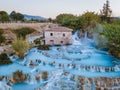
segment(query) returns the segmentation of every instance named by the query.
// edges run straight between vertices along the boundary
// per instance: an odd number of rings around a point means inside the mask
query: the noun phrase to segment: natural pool
[[[72,77],[78,78],[80,75],[80,77],[84,77],[84,87],[86,87],[82,90],[95,90],[95,87],[97,85],[94,85],[95,82],[91,84],[90,83],[91,80],[85,78],[92,78],[92,79],[92,83],[94,81],[93,79],[96,78],[102,78],[100,77],[107,78],[115,78],[117,81],[119,87],[120,85],[120,79],[119,81],[120,73],[120,64],[119,60],[112,56],[107,52],[102,50],[97,50],[95,47],[94,41],[86,37],[79,39],[77,35],[77,33],[76,32],[73,36],[73,44],[68,46],[53,46],[49,48],[51,49],[47,51],[45,50],[38,50],[37,47],[33,48],[32,48],[27,52],[25,54],[24,60],[20,60],[16,57],[12,56],[10,56],[10,58],[14,63],[10,65],[8,65],[0,66],[0,76],[12,76],[13,72],[17,71],[15,70],[19,70],[23,71],[23,73],[29,74],[29,76],[30,78],[25,81],[27,82],[14,84],[11,86],[13,90],[23,90],[21,89],[28,90],[39,90],[40,87],[43,87],[40,89],[45,90],[67,90],[65,89],[74,90],[78,90],[82,87],[76,88],[75,87],[77,86],[74,85],[78,85],[78,80],[76,79],[75,78],[73,82],[72,79]],[[48,78],[46,81],[42,80],[36,81],[35,76],[37,76],[41,77],[41,72],[42,72],[44,71],[48,72]],[[73,86],[70,88],[60,84],[64,81],[65,85],[67,82],[67,85],[73,83],[74,86],[70,85]],[[91,89],[86,89],[89,85],[91,88]],[[67,78],[66,83],[64,80]],[[64,73],[68,73],[64,75],[63,76]],[[2,87],[2,90],[3,90],[4,87]],[[3,84],[6,84],[4,83],[0,82]],[[86,86],[87,84],[88,84],[88,86]],[[94,89],[92,89],[93,88],[94,86]],[[0,88],[1,90],[1,86]]]

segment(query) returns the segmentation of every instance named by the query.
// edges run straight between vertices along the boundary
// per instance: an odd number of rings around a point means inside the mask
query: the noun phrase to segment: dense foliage
[[[47,45],[38,45],[38,49],[43,50],[49,50],[50,48],[49,47],[51,46]]]
[[[26,28],[22,28],[14,30],[13,29],[14,34],[15,32],[18,38],[22,37],[24,40],[26,37],[26,35],[30,34],[36,30],[29,28],[24,27]]]
[[[18,12],[17,13],[14,11],[11,12],[9,16],[8,13],[5,11],[0,11],[0,22],[5,23],[3,22],[14,21],[23,21],[24,19],[24,15]]]
[[[82,14],[82,16],[75,16],[71,14],[61,14],[56,17],[56,22],[64,26],[74,29],[74,30],[79,29],[79,30],[82,29],[80,30],[86,29],[86,27],[90,26],[94,27],[96,24],[97,23],[101,20],[100,19],[99,15],[93,12],[84,12],[86,13]]]
[[[104,34],[108,41],[108,46],[109,50],[111,53],[113,55],[119,58],[120,58],[120,25],[118,24],[105,24],[104,27],[103,36]]]
[[[4,42],[5,42],[6,39],[5,38],[2,34],[4,33],[4,31],[0,29],[0,44]]]
[[[16,54],[20,57],[18,58],[23,58],[24,57],[24,53],[30,48],[30,46],[26,41],[21,38],[17,38],[19,39],[14,40],[12,44],[12,48],[16,51]]]
[[[34,40],[34,43],[37,45],[41,45],[41,41],[40,40],[42,39],[38,38]]]
[[[84,28],[86,28],[90,26],[91,28],[96,26],[96,24],[100,22],[100,19],[99,15],[93,12],[85,12],[85,13],[81,15],[83,16],[81,16],[83,20],[83,22],[82,22],[84,26]]]
[[[67,27],[75,29],[74,25],[73,25],[76,19],[76,16],[75,16],[71,14],[61,14],[57,16],[56,19],[57,23],[58,23],[64,26],[68,26]]]
[[[10,62],[10,60],[7,55],[8,54],[2,53],[0,55],[0,65],[9,64],[13,63],[12,62],[11,60]]]
[[[19,71],[14,72],[13,75],[13,79],[15,83],[23,82],[27,79],[27,75],[25,74],[22,73],[24,72],[17,70]]]
[[[105,4],[104,3],[103,8],[104,9],[100,10],[101,14],[101,20],[109,23],[111,20],[112,10],[110,8],[110,4],[108,0],[107,0]]]
[[[5,22],[9,21],[9,17],[8,13],[4,11],[0,11],[0,22],[4,23]]]
[[[20,21],[24,20],[24,15],[18,12],[17,14],[15,11],[12,11],[10,14],[10,18],[14,21]]]
[[[77,16],[72,14],[62,14],[58,15],[54,21],[55,22],[63,26],[71,28],[75,30],[80,30],[80,34],[79,37],[85,36],[84,35],[84,33],[87,32],[89,38],[90,36],[92,39],[94,35],[96,37],[95,42],[96,40],[96,45],[99,47],[103,47],[108,48],[111,54],[115,56],[120,58],[120,18],[118,18],[112,17],[112,10],[110,8],[110,4],[108,0],[106,0],[106,3],[102,6],[104,7],[100,10],[100,14],[98,14],[94,12],[88,12],[90,11],[85,12],[81,15]],[[17,53],[18,53],[19,56],[21,52],[22,58],[24,55],[24,53],[28,48],[27,49],[25,48],[29,46],[24,42],[20,43],[22,42],[18,40],[15,41],[17,42],[13,44],[14,48]],[[14,31],[19,39],[21,36],[24,40],[26,37],[26,35],[31,33],[35,31],[32,29],[26,28],[22,28],[20,29],[14,30]],[[14,11],[12,11],[10,15],[10,19],[13,21],[19,21],[23,20],[24,17],[23,16],[21,13],[17,13]],[[9,21],[9,17],[7,13],[4,11],[0,11],[0,22],[4,22]],[[41,45],[41,43],[39,39],[37,39],[34,41],[37,46],[38,44],[38,48],[41,50],[49,50],[49,46],[47,45]],[[5,39],[2,35],[3,33],[0,29],[0,43],[4,42],[5,40]],[[48,20],[49,22],[53,22],[53,21],[50,17]],[[23,50],[24,48],[25,50],[25,51]]]

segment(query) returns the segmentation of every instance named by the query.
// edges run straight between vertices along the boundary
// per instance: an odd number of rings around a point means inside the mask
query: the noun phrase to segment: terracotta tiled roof
[[[71,32],[72,30],[72,29],[65,27],[59,26],[55,26],[57,27],[52,27],[45,30],[46,31],[54,31],[67,32]]]

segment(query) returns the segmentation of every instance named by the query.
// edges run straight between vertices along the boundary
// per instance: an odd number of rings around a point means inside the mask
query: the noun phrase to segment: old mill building
[[[56,25],[51,27],[50,27],[45,30],[44,31],[44,36],[45,44],[48,45],[65,45],[72,44],[72,29],[66,27],[58,26],[60,25]]]

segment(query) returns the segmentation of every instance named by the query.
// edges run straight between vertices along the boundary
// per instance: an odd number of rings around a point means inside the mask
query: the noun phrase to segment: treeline
[[[84,34],[84,32],[88,32],[88,37],[94,37],[91,35],[95,35],[93,34],[97,33],[96,38],[96,42],[97,48],[107,48],[110,53],[114,56],[118,58],[120,58],[120,18],[114,17],[112,15],[112,10],[110,8],[110,4],[108,0],[107,0],[105,4],[104,4],[102,9],[101,9],[99,14],[94,12],[90,12],[88,11],[83,13],[82,15],[76,16],[72,14],[62,14],[58,15],[54,21],[55,22],[59,23],[60,25],[65,26],[71,28],[76,31],[76,30],[80,30],[80,35],[83,31]]]
[[[25,15],[19,12],[13,11],[9,14],[5,11],[0,11],[0,23],[13,22],[28,22],[26,23],[33,22],[48,22],[50,20],[40,20],[31,18],[30,20],[27,19],[23,16]]]
[[[61,14],[56,17],[55,21],[63,26],[65,26],[71,28],[75,30],[81,30],[79,29],[84,30],[86,27],[91,26],[92,27],[96,24],[100,22],[100,20],[99,15],[94,12],[86,12],[80,16],[76,16],[71,14]]]
[[[83,30],[87,30],[88,27],[91,27],[92,28],[96,26],[96,24],[101,23],[101,24],[104,23],[116,23],[120,22],[120,19],[113,17],[112,16],[112,10],[111,10],[109,1],[107,0],[105,4],[104,4],[102,9],[101,9],[99,14],[94,12],[87,11],[82,14],[83,15],[76,16],[72,14],[62,14],[58,15],[54,21],[64,26],[69,27],[75,30],[79,29],[80,31],[80,29]]]
[[[10,15],[5,11],[0,11],[0,22],[2,23],[7,22],[11,22],[9,21],[13,22],[12,21],[18,22],[16,21],[23,21],[24,19],[24,15],[18,12],[12,11],[10,14]]]

